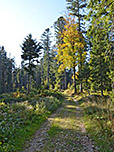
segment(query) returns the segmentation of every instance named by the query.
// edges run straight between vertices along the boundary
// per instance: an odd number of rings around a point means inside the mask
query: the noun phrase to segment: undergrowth
[[[21,93],[19,91],[15,93],[5,94],[0,95],[0,152],[14,152],[21,151],[21,149],[23,146],[26,140],[32,136],[35,132],[47,118],[53,112],[59,107],[63,100],[63,95],[61,95],[58,91],[57,93],[53,91],[46,91],[42,92],[39,94],[37,94],[33,92],[28,95]]]
[[[114,151],[113,143],[114,141],[114,103],[108,96],[102,97],[98,95],[93,95],[89,96],[83,97],[79,100],[79,102],[84,111],[84,117],[86,129],[87,131],[91,136],[97,145],[100,149],[100,152],[110,152]]]

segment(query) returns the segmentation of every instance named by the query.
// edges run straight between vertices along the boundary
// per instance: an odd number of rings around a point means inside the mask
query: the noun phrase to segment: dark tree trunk
[[[29,95],[30,89],[30,75],[28,73],[28,83],[27,92]]]
[[[5,70],[3,68],[2,75],[2,93],[5,93]]]
[[[88,94],[90,95],[90,92],[88,86],[88,80],[86,78],[86,85]]]
[[[65,89],[67,89],[67,79],[66,70],[64,71],[65,79]]]
[[[101,65],[100,69],[101,69],[100,75],[100,79],[101,87],[100,86],[101,92],[101,96],[103,96],[103,80],[102,67],[102,61],[100,59],[100,67]],[[102,58],[101,54],[100,57],[101,58]]]
[[[47,89],[49,89],[49,65],[48,63],[47,74]]]
[[[101,96],[105,95],[103,93],[103,89],[101,89]]]
[[[77,93],[76,85],[76,81],[75,72],[75,66],[73,67],[74,79],[74,93]]]
[[[49,62],[49,50],[47,46],[47,51],[48,59],[47,72],[47,89],[49,89],[49,69],[50,71]]]
[[[81,19],[80,19],[80,7],[79,7],[79,1],[78,1],[78,23],[79,24],[78,27],[80,28],[78,30],[79,30],[79,32],[81,32],[81,21],[80,21]],[[82,70],[82,51],[80,55],[80,60],[81,60],[81,63],[80,63],[80,72]],[[81,81],[80,81],[80,92],[83,92],[83,88],[82,88],[82,78],[81,78]],[[83,77],[81,76],[81,77]]]
[[[103,88],[102,77],[101,80],[101,96],[103,96]]]

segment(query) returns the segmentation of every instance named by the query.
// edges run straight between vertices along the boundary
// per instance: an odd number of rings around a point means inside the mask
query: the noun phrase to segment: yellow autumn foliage
[[[57,59],[59,64],[60,62],[59,72],[64,70],[66,68],[72,68],[77,66],[79,61],[80,60],[79,55],[78,55],[81,50],[82,49],[83,49],[85,44],[83,35],[82,34],[82,33],[77,30],[77,24],[74,19],[69,16],[70,17],[66,17],[66,25],[63,27],[65,27],[63,31],[58,34],[60,34],[60,38],[62,41],[62,43],[58,45],[58,51]],[[83,54],[81,60],[85,60],[85,55],[87,54]],[[81,42],[80,40],[81,38]]]

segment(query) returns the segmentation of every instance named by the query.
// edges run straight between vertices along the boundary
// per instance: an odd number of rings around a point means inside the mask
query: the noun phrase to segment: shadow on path
[[[73,101],[67,100],[65,100],[61,107],[53,114],[51,116],[41,127],[35,134],[33,139],[27,143],[25,150],[22,152],[98,152],[98,151],[94,149],[94,147],[93,143],[86,134],[86,129],[85,131],[84,123],[82,118],[83,112],[78,103]]]

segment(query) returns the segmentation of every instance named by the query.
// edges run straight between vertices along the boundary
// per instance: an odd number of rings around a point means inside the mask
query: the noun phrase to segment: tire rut
[[[94,145],[94,143],[86,133],[86,131],[84,123],[82,118],[83,112],[81,108],[79,106],[77,102],[69,101],[70,100],[65,100],[61,107],[53,114],[48,118],[48,119],[40,128],[35,134],[33,138],[26,143],[26,146],[23,152],[98,152],[97,146],[96,148]],[[48,135],[50,134],[48,133],[52,126],[54,126],[55,124],[58,128],[56,133],[52,136]]]

